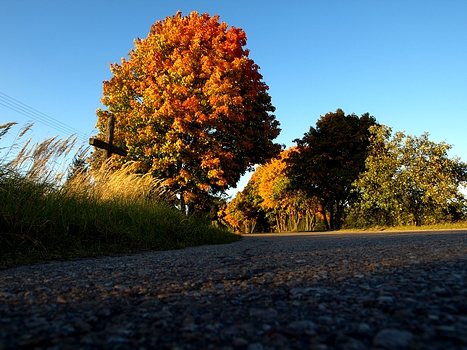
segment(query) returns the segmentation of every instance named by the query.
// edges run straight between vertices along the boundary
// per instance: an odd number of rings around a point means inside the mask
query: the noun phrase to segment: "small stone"
[[[234,326],[230,326],[222,330],[222,334],[224,337],[231,338],[238,337],[240,336],[240,332],[238,328]]]
[[[311,330],[316,328],[316,326],[312,321],[306,320],[302,320],[300,321],[296,321],[289,323],[287,327],[291,329],[296,329],[294,330],[302,331]]]
[[[379,296],[378,299],[377,299],[379,303],[392,303],[394,301],[393,297],[389,296]]]
[[[20,344],[20,347],[24,348],[28,348],[33,349],[44,344],[46,341],[46,339],[42,336],[38,336],[36,337],[29,337],[28,340],[23,343]]]
[[[113,336],[107,339],[107,343],[128,343],[129,341],[128,339],[121,337],[117,336]]]
[[[358,300],[358,303],[365,307],[368,307],[374,304],[374,302],[373,298],[367,297],[363,297],[362,299]]]
[[[298,294],[306,294],[308,292],[306,288],[291,288],[290,290],[290,294],[294,296]]]
[[[244,347],[244,346],[248,345],[248,341],[245,339],[241,337],[234,337],[232,340],[232,344],[236,346]]]
[[[264,348],[262,344],[260,343],[251,343],[253,344],[249,344],[247,348],[249,350],[263,350]]]
[[[81,330],[82,332],[87,333],[92,331],[92,328],[90,324],[82,320],[78,320],[80,321],[76,322],[75,327]]]
[[[190,315],[189,315],[184,319],[183,324],[182,330],[187,331],[194,331],[196,328],[196,326],[194,318]]]
[[[289,342],[285,336],[279,333],[275,332],[271,334],[266,334],[264,338],[263,339],[263,344],[278,349],[284,349],[288,348],[288,344]]]
[[[449,294],[446,290],[445,288],[438,287],[434,287],[436,288],[433,288],[431,292],[437,295],[438,296],[448,296]]]
[[[269,308],[265,310],[263,309],[251,308],[250,310],[249,308],[249,313],[250,317],[259,318],[266,322],[270,320],[274,321],[277,317],[278,313],[275,309],[271,308]]]
[[[393,349],[406,348],[412,339],[413,337],[412,333],[395,329],[383,329],[377,334],[373,340],[373,345],[382,347],[386,349]]]
[[[456,328],[453,326],[438,326],[434,328],[436,329],[436,330],[440,332],[444,332],[448,333],[449,332],[453,333],[456,332]]]
[[[113,287],[115,290],[122,291],[130,290],[128,286],[124,285],[116,285]]]
[[[65,325],[62,328],[62,330],[69,334],[71,334],[75,332],[75,328],[71,326]]]
[[[440,338],[444,339],[455,340],[459,339],[459,335],[455,326],[442,325],[440,326],[435,327],[436,332]]]
[[[349,338],[342,348],[344,350],[363,350],[367,349],[367,346],[361,341],[353,338]]]
[[[323,324],[331,325],[335,323],[333,318],[329,316],[323,315],[325,316],[320,316],[319,318],[320,322],[325,323]]]
[[[358,333],[363,334],[368,333],[370,330],[370,326],[366,323],[360,323],[357,328]]]

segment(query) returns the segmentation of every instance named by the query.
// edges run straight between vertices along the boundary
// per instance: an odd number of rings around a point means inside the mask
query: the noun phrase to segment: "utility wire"
[[[84,133],[79,130],[72,127],[37,110],[7,95],[1,92],[0,93],[0,104],[10,109],[41,123],[62,133],[67,134],[75,134],[80,141],[87,143],[88,141],[89,135]]]

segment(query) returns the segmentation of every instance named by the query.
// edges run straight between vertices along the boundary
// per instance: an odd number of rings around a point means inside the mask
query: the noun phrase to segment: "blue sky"
[[[101,107],[102,82],[110,78],[109,63],[118,62],[134,47],[133,39],[146,37],[152,24],[181,10],[185,16],[192,11],[219,15],[228,25],[243,28],[247,34],[250,56],[258,65],[270,92],[282,130],[277,142],[290,146],[316,123],[320,116],[341,107],[348,114],[369,112],[378,122],[413,135],[429,132],[431,141],[453,143],[451,154],[467,162],[467,144],[465,136],[467,124],[467,1],[404,0],[286,1],[271,0],[201,1],[115,1],[1,0],[0,5],[0,123],[15,121],[22,125],[35,118],[34,135],[39,139],[55,135],[65,137],[76,131],[84,143],[95,133],[96,109]],[[3,105],[10,97],[54,119],[42,124],[31,113],[26,116]],[[247,178],[238,185],[241,190]]]

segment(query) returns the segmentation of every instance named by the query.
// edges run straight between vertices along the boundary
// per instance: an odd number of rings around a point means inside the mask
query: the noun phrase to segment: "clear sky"
[[[21,125],[35,119],[34,135],[40,139],[55,135],[65,137],[76,131],[84,144],[95,133],[96,109],[101,107],[102,81],[110,79],[109,63],[118,62],[134,47],[133,39],[146,37],[152,24],[181,10],[184,15],[194,12],[216,14],[229,25],[243,28],[247,35],[251,58],[260,66],[260,72],[268,85],[282,130],[277,142],[290,146],[314,125],[320,116],[340,108],[347,114],[369,112],[378,122],[413,135],[429,132],[431,141],[454,144],[450,156],[457,156],[467,162],[467,0],[321,0],[275,0],[195,1],[89,0],[63,1],[1,0],[0,6],[0,123],[16,121]],[[26,112],[24,104],[36,110]],[[48,117],[46,124],[39,122]]]

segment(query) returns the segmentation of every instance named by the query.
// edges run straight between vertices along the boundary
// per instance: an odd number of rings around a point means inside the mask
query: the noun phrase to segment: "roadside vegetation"
[[[467,201],[462,190],[467,184],[467,165],[457,158],[447,156],[452,146],[443,142],[437,143],[430,140],[427,132],[418,137],[399,132],[393,133],[391,128],[379,124],[367,113],[359,117],[355,115],[345,115],[341,109],[321,117],[315,126],[300,139],[296,139],[297,146],[284,150],[279,156],[258,167],[253,174],[248,184],[224,209],[221,216],[223,222],[237,232],[247,233],[258,232],[276,232],[345,230],[368,230],[446,228],[467,228]]]
[[[363,228],[350,228],[352,229],[344,228],[338,231],[341,232],[359,232],[372,231],[370,232],[379,231],[383,232],[388,231],[416,231],[439,230],[454,230],[467,229],[467,220],[460,220],[462,221],[441,223],[436,224],[424,225],[414,226],[416,225],[392,226],[370,226]]]
[[[457,158],[449,158],[450,144],[430,142],[428,133],[415,138],[380,124],[368,113],[347,115],[340,109],[326,114],[287,150],[274,141],[281,132],[271,97],[258,66],[249,56],[245,31],[219,21],[219,17],[193,12],[187,16],[178,13],[152,25],[147,38],[134,40],[135,46],[121,62],[109,65],[113,77],[103,83],[102,109],[98,109],[95,140],[101,141],[102,149],[78,150],[69,169],[63,169],[76,149],[74,139],[51,138],[36,144],[21,141],[31,126],[23,128],[12,146],[0,147],[0,267],[50,260],[128,253],[146,250],[180,248],[194,245],[227,243],[240,239],[234,233],[385,229],[390,228],[467,227],[467,201],[462,191],[467,185],[467,165]],[[228,202],[225,191],[237,184],[242,175],[255,169],[247,186]],[[0,126],[0,141],[14,126],[14,122]]]
[[[20,144],[30,127],[29,125],[20,132],[14,145],[0,148],[0,268],[57,259],[61,260],[115,254],[124,254],[147,250],[171,249],[204,244],[219,244],[232,242],[241,238],[224,229],[215,227],[201,216],[188,216],[175,208],[173,202],[177,194],[167,190],[162,181],[147,175],[134,174],[131,162],[114,170],[111,160],[98,169],[92,170],[88,169],[81,149],[75,157],[72,167],[65,171],[60,167],[75,147],[75,140],[71,138],[64,140],[53,138],[45,140],[37,144],[31,144],[31,139]],[[0,126],[0,140],[13,128],[14,122]]]

